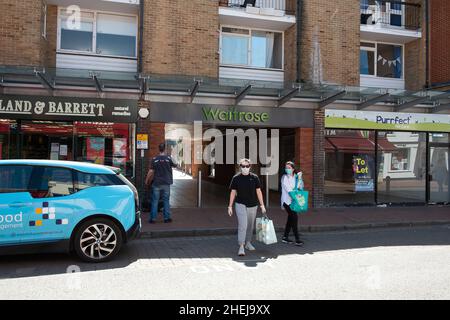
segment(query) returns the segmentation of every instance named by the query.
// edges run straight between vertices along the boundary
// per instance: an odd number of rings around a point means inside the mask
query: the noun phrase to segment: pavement
[[[113,261],[99,264],[83,263],[69,255],[44,255],[0,256],[0,299],[47,299],[51,300],[66,299],[220,299],[248,300],[327,299],[450,299],[450,224],[437,226],[337,231],[304,234],[303,239],[306,244],[302,247],[280,243],[270,245],[254,242],[257,251],[250,252],[244,257],[238,257],[235,235],[200,237],[184,237],[136,240],[127,244]],[[171,309],[164,311],[171,315],[175,311]]]
[[[375,228],[435,225],[450,224],[450,206],[434,206],[407,207],[357,207],[312,209],[305,214],[301,214],[299,220],[299,232],[318,232]],[[226,208],[172,208],[173,223],[163,223],[162,214],[158,215],[157,224],[148,224],[149,213],[143,213],[143,226],[140,238],[152,238],[190,236],[229,235],[236,233],[237,221],[235,215],[229,218]],[[267,214],[274,222],[277,231],[282,231],[286,222],[286,212],[280,208],[269,208]]]

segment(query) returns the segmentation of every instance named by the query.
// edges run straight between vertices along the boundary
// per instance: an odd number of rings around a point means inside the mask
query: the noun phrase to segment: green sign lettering
[[[203,115],[205,120],[214,121],[218,120],[221,121],[228,121],[243,122],[241,121],[258,123],[261,122],[265,122],[269,121],[269,114],[266,112],[256,112],[238,111],[233,108],[227,111],[215,108],[209,107],[203,107],[202,109]]]

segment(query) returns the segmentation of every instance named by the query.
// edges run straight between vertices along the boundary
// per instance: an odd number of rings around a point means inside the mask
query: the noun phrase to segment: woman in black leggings
[[[303,245],[303,242],[300,240],[298,230],[298,214],[290,209],[290,205],[292,200],[289,193],[295,189],[296,181],[297,177],[297,188],[303,191],[304,184],[302,178],[302,172],[297,172],[294,163],[288,160],[285,165],[285,173],[282,177],[281,182],[282,187],[281,204],[286,211],[288,215],[287,221],[284,234],[282,241],[284,243],[293,244],[294,242],[289,238],[289,234],[292,228],[295,238],[295,244],[299,246]]]

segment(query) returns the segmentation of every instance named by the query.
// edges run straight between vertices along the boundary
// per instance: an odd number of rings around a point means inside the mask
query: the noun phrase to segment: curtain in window
[[[273,65],[273,60],[274,44],[274,40],[275,36],[274,33],[268,32],[266,34],[266,67],[271,68]]]
[[[402,76],[402,66],[403,62],[402,57],[402,47],[398,46],[394,46],[394,60],[396,60],[396,64],[392,67],[394,67],[394,77],[397,78],[401,78]]]

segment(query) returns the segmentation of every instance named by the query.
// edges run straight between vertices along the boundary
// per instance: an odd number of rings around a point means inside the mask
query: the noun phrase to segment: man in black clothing
[[[173,179],[172,168],[176,166],[171,157],[165,154],[165,144],[160,144],[159,147],[160,154],[152,159],[150,164],[150,168],[145,181],[146,185],[150,185],[152,182],[152,198],[150,218],[149,222],[153,223],[156,218],[158,210],[158,203],[161,195],[163,202],[163,206],[164,222],[167,223],[172,222],[170,211],[170,187],[173,183]]]

